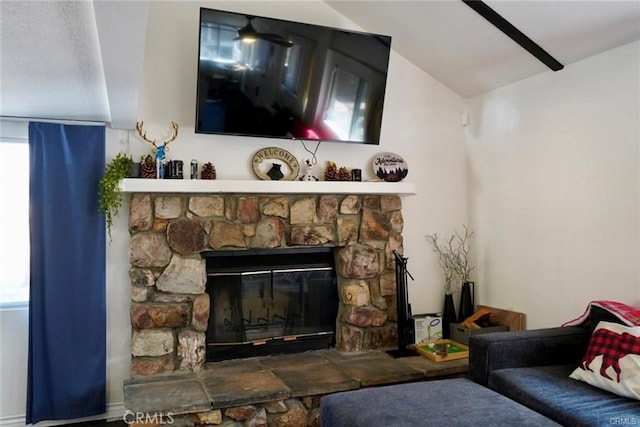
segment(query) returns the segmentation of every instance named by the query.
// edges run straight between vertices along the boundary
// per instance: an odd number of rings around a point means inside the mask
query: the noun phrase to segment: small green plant
[[[120,184],[121,180],[129,175],[133,161],[129,156],[119,152],[110,162],[106,164],[103,177],[99,183],[99,212],[105,216],[109,238],[111,241],[111,228],[114,218],[118,216],[118,211],[123,202],[123,196],[120,190]]]

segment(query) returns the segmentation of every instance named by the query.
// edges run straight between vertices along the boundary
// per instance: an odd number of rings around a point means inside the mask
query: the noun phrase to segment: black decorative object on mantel
[[[393,252],[395,259],[397,303],[397,349],[386,352],[395,358],[411,356],[415,356],[417,353],[408,347],[413,341],[411,325],[409,323],[411,320],[411,308],[408,300],[407,277],[414,279],[408,271],[406,267],[407,259],[394,250]]]
[[[458,313],[458,322],[461,323],[469,317],[474,314],[475,294],[475,283],[467,281],[462,284],[461,290],[459,306]]]
[[[273,163],[271,169],[267,172],[267,176],[273,180],[278,180],[283,179],[284,175],[281,170],[281,165],[276,163]]]
[[[454,302],[452,294],[445,294],[444,304],[442,316],[442,333],[443,339],[450,339],[450,325],[457,322],[456,312]]]

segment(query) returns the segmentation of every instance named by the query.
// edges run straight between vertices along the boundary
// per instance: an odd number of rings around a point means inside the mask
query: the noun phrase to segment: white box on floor
[[[412,317],[414,324],[414,342],[418,343],[431,340],[442,339],[442,316],[438,313],[430,313],[428,314],[421,314],[413,315]]]

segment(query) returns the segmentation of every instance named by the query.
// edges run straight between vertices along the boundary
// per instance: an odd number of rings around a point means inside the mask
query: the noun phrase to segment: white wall
[[[21,308],[4,308],[0,310],[0,426],[10,420],[24,424],[24,418],[26,403],[27,375],[28,323],[28,310],[25,306]]]
[[[410,271],[416,280],[408,285],[414,312],[437,311],[442,307],[443,292],[437,264],[424,236],[436,232],[449,233],[466,222],[466,168],[462,130],[459,124],[459,115],[465,106],[462,99],[400,56],[392,51],[383,122],[382,141],[379,146],[337,143],[321,143],[318,152],[319,164],[331,159],[341,166],[363,169],[363,178],[373,178],[371,162],[375,153],[391,150],[407,159],[410,169],[407,180],[416,183],[418,195],[404,198],[404,244]],[[256,179],[251,171],[250,159],[257,150],[270,146],[286,148],[301,160],[309,157],[300,143],[280,140],[194,134],[199,6],[203,6],[354,29],[359,29],[320,1],[290,2],[208,2],[154,2],[150,4],[143,88],[140,101],[139,116],[149,137],[161,139],[169,133],[169,125],[172,120],[180,125],[179,138],[169,146],[169,158],[184,160],[187,164],[193,157],[201,162],[212,161],[216,167],[219,179]],[[113,240],[108,249],[108,357],[109,403],[122,402],[122,382],[129,374],[129,341],[130,337],[128,260],[127,255],[128,235],[126,219],[128,212],[124,206],[113,232]],[[149,152],[150,147],[133,133],[111,131],[107,134],[110,158],[117,152],[130,150],[136,157]],[[307,143],[307,147],[314,149],[315,143]]]
[[[639,239],[640,44],[633,43],[568,66],[558,73],[548,72],[468,101],[471,124],[466,130],[469,158],[469,211],[477,236],[476,243],[479,267],[477,274],[481,303],[526,312],[529,328],[556,326],[581,314],[590,300],[617,300],[636,305],[640,304]]]

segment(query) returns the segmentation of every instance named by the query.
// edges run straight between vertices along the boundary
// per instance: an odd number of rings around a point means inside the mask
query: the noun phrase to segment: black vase
[[[458,322],[461,323],[474,313],[474,305],[472,288],[475,287],[473,282],[464,282],[461,289],[461,293],[460,297],[458,315]]]
[[[456,314],[455,307],[452,294],[445,294],[444,305],[442,317],[442,336],[445,340],[450,338],[450,325],[456,322]]]
[[[137,162],[133,162],[131,165],[129,176],[131,178],[139,178],[141,174],[141,163]]]

